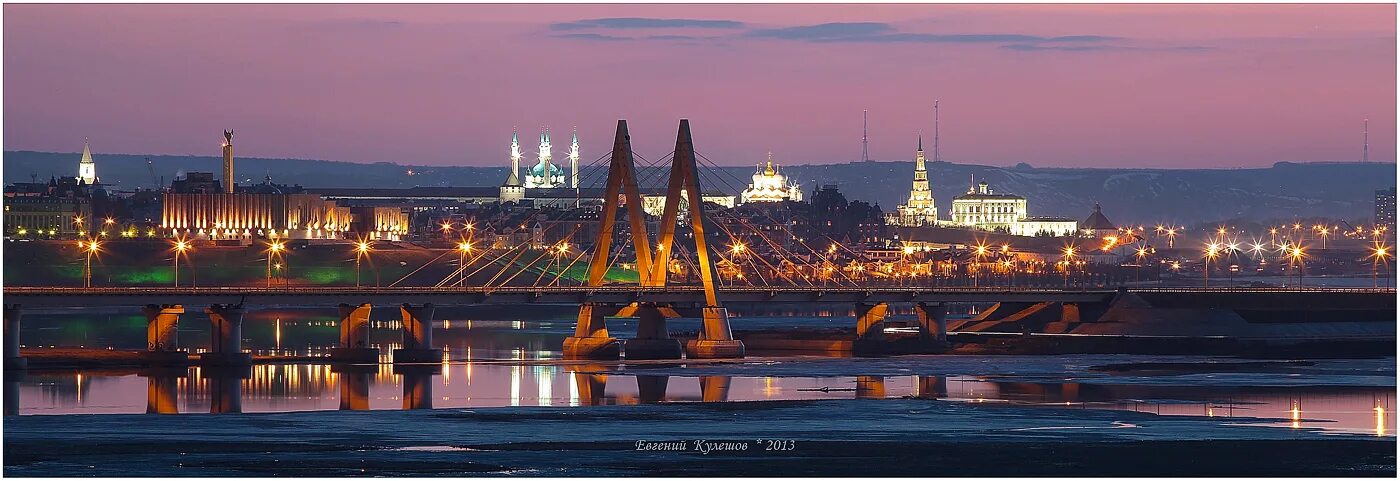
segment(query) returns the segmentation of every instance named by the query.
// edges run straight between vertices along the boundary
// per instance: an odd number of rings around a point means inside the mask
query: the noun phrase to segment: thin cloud
[[[1080,52],[1103,51],[1155,51],[1196,52],[1216,50],[1212,47],[1200,46],[1145,47],[1141,46],[1115,45],[1047,45],[1025,44],[1010,44],[999,46],[1002,49],[1028,52],[1045,51]]]
[[[743,22],[728,20],[645,18],[633,17],[629,18],[609,18],[589,19],[550,24],[551,30],[607,29],[638,29],[661,28],[693,28],[716,29],[740,29],[746,27]]]
[[[837,22],[823,24],[778,28],[753,30],[746,34],[751,37],[817,41],[828,41],[849,38],[864,37],[896,31],[891,25],[885,23],[871,22]]]
[[[571,33],[569,34],[558,34],[553,36],[557,38],[575,39],[593,41],[630,41],[635,39],[627,37],[600,34],[594,33]]]

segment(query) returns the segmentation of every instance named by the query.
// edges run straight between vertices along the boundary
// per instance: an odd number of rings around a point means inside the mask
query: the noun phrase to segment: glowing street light
[[[1204,287],[1208,287],[1210,268],[1211,270],[1211,262],[1218,256],[1221,246],[1217,243],[1208,244],[1204,252]]]
[[[1391,255],[1388,251],[1388,246],[1376,245],[1372,248],[1372,252],[1371,256],[1373,260],[1373,287],[1378,287],[1378,267],[1380,263],[1384,263],[1388,266],[1388,259]]]
[[[1063,250],[1065,287],[1069,287],[1069,272],[1072,265],[1075,254],[1075,248],[1072,246],[1066,246]]]
[[[361,277],[360,272],[361,258],[368,256],[372,249],[371,243],[361,240],[355,245],[356,257],[355,261],[356,279],[356,287],[361,287]]]
[[[1291,267],[1295,261],[1298,265],[1297,269],[1298,277],[1298,287],[1302,288],[1305,253],[1303,247],[1295,246],[1289,250],[1288,255]]]
[[[188,251],[192,249],[192,243],[182,238],[173,241],[172,245],[174,252],[174,287],[179,287],[179,258]]]
[[[266,261],[267,265],[266,274],[266,286],[271,287],[272,268],[273,258],[276,257],[280,259],[281,253],[285,248],[285,243],[278,241],[269,242],[266,252]],[[280,261],[278,264],[280,269]]]
[[[94,240],[87,243],[84,250],[86,254],[84,278],[84,288],[91,288],[91,280],[92,274],[91,263],[92,257],[100,252],[100,243],[101,242]],[[79,244],[80,248],[84,248],[84,244],[81,241]]]

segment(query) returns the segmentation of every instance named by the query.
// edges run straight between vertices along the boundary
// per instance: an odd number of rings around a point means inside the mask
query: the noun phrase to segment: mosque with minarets
[[[569,169],[567,176],[563,168],[553,163],[552,146],[549,129],[545,128],[541,131],[536,163],[526,168],[522,179],[521,170],[521,162],[523,158],[517,132],[513,131],[510,149],[511,164],[507,179],[500,187],[499,196],[501,202],[519,202],[526,198],[526,189],[578,189],[578,162],[580,153],[577,132],[573,132],[570,149],[568,153]]]

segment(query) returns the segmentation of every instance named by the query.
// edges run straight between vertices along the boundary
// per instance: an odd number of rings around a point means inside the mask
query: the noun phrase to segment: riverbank
[[[577,408],[444,409],[440,410],[160,416],[26,416],[5,418],[5,476],[318,476],[467,475],[492,474],[544,476],[587,475],[717,476],[736,475],[918,476],[1109,476],[1150,474],[1158,476],[1395,476],[1395,439],[1321,435],[1314,431],[1223,425],[1203,416],[1160,416],[1136,412],[994,406],[924,399],[687,403]]]

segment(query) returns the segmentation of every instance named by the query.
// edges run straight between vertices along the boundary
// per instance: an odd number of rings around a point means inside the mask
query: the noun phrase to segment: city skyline
[[[508,162],[510,131],[579,129],[583,163],[607,154],[613,121],[628,118],[641,155],[669,152],[676,117],[697,123],[697,150],[723,165],[753,165],[771,151],[784,164],[846,163],[861,158],[861,111],[869,110],[871,160],[912,160],[918,131],[932,131],[934,99],[942,102],[942,160],[1005,167],[1020,162],[1049,167],[1259,167],[1279,162],[1362,160],[1362,120],[1370,118],[1370,160],[1395,161],[1395,30],[1393,5],[1017,5],[817,5],[800,8],[778,5],[528,5],[340,6],[8,5],[5,150],[77,151],[77,139],[88,136],[100,152],[213,156],[220,140],[209,133],[232,127],[240,131],[239,157],[296,158],[430,165],[500,166]]]

